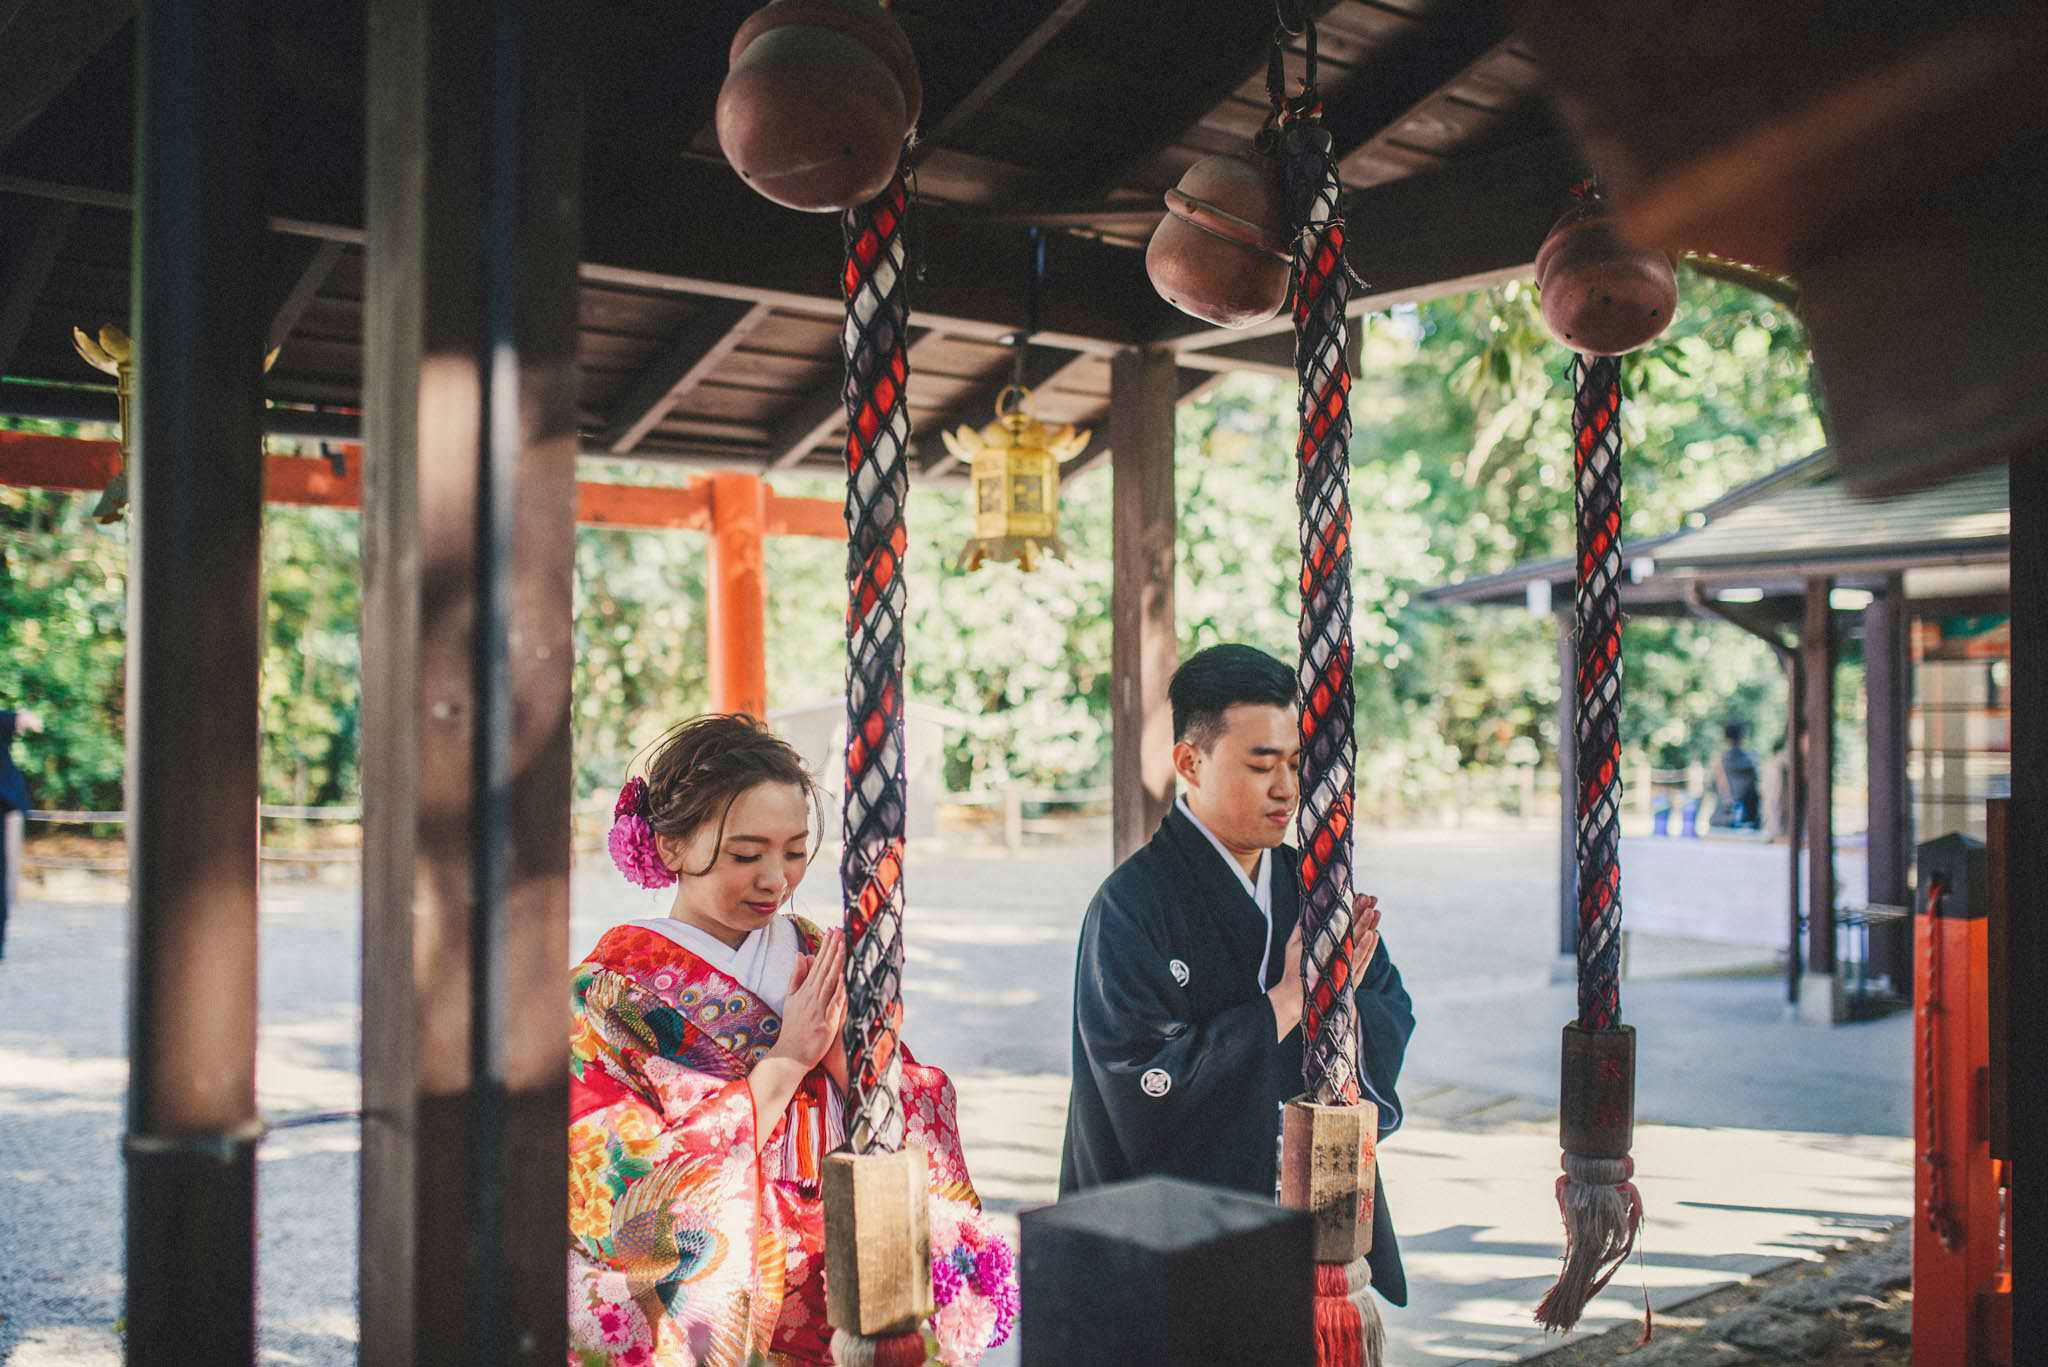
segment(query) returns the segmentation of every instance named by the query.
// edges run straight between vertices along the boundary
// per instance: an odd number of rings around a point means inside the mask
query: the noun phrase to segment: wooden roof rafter
[[[267,336],[267,349],[277,350],[283,347],[341,259],[345,244],[331,239],[311,238],[307,239],[289,239],[279,244],[280,268],[274,276],[273,303],[267,311],[270,319]]]
[[[615,455],[628,456],[689,394],[709,377],[774,310],[767,304],[715,299],[706,301],[658,356],[629,382],[622,398],[612,407],[599,443]]]
[[[0,349],[0,373],[6,372],[29,324],[34,306],[47,284],[58,257],[79,213],[77,205],[53,202],[42,205],[19,243],[0,242],[0,246],[11,246],[12,263],[0,267]]]

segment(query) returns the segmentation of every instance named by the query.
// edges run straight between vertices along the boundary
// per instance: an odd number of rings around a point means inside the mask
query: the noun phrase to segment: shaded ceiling
[[[1162,210],[1161,194],[1199,156],[1244,148],[1265,116],[1264,64],[1271,6],[1228,0],[1169,7],[1142,0],[898,0],[894,10],[918,53],[927,93],[916,163],[911,408],[924,473],[957,474],[937,435],[957,423],[985,423],[1013,361],[1006,339],[1026,320],[1031,227],[1049,234],[1039,329],[1026,367],[1040,417],[1106,429],[1111,354],[1153,343],[1178,352],[1183,397],[1236,369],[1291,375],[1291,335],[1284,320],[1242,333],[1213,330],[1160,302],[1143,273],[1142,248]],[[770,470],[840,469],[837,216],[795,214],[752,195],[721,160],[709,125],[731,38],[753,3],[589,3],[580,402],[585,451]],[[1534,63],[1510,36],[1504,5],[1487,0],[1324,0],[1318,42],[1327,121],[1342,156],[1362,312],[1523,272],[1579,165],[1547,114]],[[0,12],[0,45],[22,76],[0,91],[0,360],[0,412],[111,418],[111,393],[71,350],[70,330],[127,316],[134,7],[91,0],[21,0]],[[361,4],[283,0],[270,11],[267,180],[272,229],[261,271],[281,356],[267,383],[273,430],[304,436],[352,433],[362,367],[364,18]],[[1102,458],[1100,438],[1075,466]]]

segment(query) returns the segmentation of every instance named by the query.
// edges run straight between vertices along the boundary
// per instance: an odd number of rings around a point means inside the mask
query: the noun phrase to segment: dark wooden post
[[[562,1253],[566,1139],[571,612],[575,501],[575,351],[582,125],[573,11],[537,0],[471,6],[446,0],[373,0],[370,7],[367,327],[365,381],[365,863],[361,1357],[371,1367],[449,1362],[560,1363],[567,1354]]]
[[[1907,873],[1913,850],[1906,780],[1908,708],[1911,696],[1908,651],[1908,612],[1902,575],[1894,574],[1863,613],[1867,716],[1867,902],[1902,907],[1908,898]],[[1895,992],[1910,993],[1912,977],[1910,922],[1874,926],[1870,933],[1870,967],[1889,976]]]
[[[2006,831],[2006,900],[2014,912],[2007,921],[2011,981],[2025,986],[2048,982],[2048,918],[2024,910],[2048,905],[2048,464],[2038,454],[2011,462],[2011,794]],[[2048,1013],[2034,1009],[2012,1011],[2003,1018],[2010,1032],[2002,1052],[2010,1133],[2039,1134],[2048,1122],[2048,1089],[2036,1084],[2048,1067]],[[2014,1251],[2013,1343],[2048,1342],[2048,1280],[2038,1274],[2047,1240],[2048,1202],[2032,1197],[2012,1202],[2009,1245]]]
[[[1568,613],[1555,614],[1559,638],[1560,694],[1557,714],[1558,736],[1557,751],[1561,806],[1559,860],[1559,959],[1554,976],[1563,981],[1576,981],[1577,968],[1577,777],[1576,654],[1573,637],[1574,621]]]
[[[136,353],[127,719],[131,941],[126,1250],[127,1357],[132,1364],[248,1364],[255,1359],[255,1212],[257,945],[262,454],[260,257],[261,201],[257,169],[258,9],[246,0],[152,0],[142,8],[139,32],[133,294]]]
[[[1808,792],[1804,754],[1806,684],[1803,652],[1789,648],[1783,655],[1788,684],[1786,725],[1787,773],[1788,900],[1787,905],[1787,1009],[1797,1011],[1805,969],[1802,914],[1805,881],[1802,859]]]
[[[1843,1003],[1835,975],[1835,879],[1833,863],[1832,795],[1835,643],[1830,599],[1832,580],[1823,576],[1807,579],[1800,647],[1803,656],[1806,785],[1807,905],[1806,971],[1800,994],[1800,1017],[1813,1023],[1831,1024],[1843,1019]]]
[[[1162,347],[1124,350],[1113,359],[1110,432],[1113,490],[1112,788],[1114,857],[1119,863],[1150,838],[1174,796],[1167,686],[1179,656],[1174,607],[1175,548],[1174,438],[1176,375],[1173,355]]]

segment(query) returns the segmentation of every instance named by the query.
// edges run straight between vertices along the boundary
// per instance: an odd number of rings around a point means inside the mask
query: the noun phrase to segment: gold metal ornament
[[[998,395],[995,420],[977,431],[964,425],[941,436],[951,454],[970,465],[975,507],[975,532],[960,554],[959,567],[972,572],[988,559],[1017,561],[1024,572],[1035,570],[1041,551],[1065,558],[1057,532],[1060,463],[1084,451],[1091,433],[1066,425],[1055,430],[1031,417],[1025,407],[1031,391],[1013,384]]]
[[[80,356],[92,367],[116,378],[121,463],[94,508],[95,519],[104,525],[123,520],[129,498],[128,471],[132,463],[131,406],[134,348],[131,338],[119,327],[109,324],[101,326],[96,337],[75,326],[73,330],[74,345]],[[280,349],[274,347],[263,358],[263,371],[267,375],[277,358]]]

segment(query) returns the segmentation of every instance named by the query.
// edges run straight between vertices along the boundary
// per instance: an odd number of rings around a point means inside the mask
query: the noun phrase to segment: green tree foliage
[[[44,733],[15,741],[14,760],[26,773],[33,801],[41,807],[117,811],[122,806],[126,542],[125,527],[99,528],[89,515],[96,496],[0,487],[0,707],[35,710],[45,720]]]
[[[1558,680],[1556,624],[1519,611],[1448,609],[1419,600],[1427,586],[1571,551],[1568,355],[1543,333],[1531,287],[1512,285],[1372,317],[1362,329],[1353,412],[1356,679],[1363,793],[1417,796],[1453,768],[1534,765],[1554,752]],[[1015,781],[1074,788],[1106,780],[1110,691],[1110,472],[1098,468],[1063,490],[1062,531],[1069,555],[1028,576],[1005,564],[965,574],[954,566],[971,521],[961,486],[918,484],[909,503],[909,695],[967,718],[948,744],[947,780],[958,789]],[[1679,529],[1687,512],[1821,444],[1803,331],[1780,304],[1683,272],[1679,314],[1663,340],[1626,360],[1627,536],[1636,540]],[[95,527],[86,497],[0,488],[0,700],[40,707],[52,734],[22,749],[43,804],[116,807],[120,803],[125,527]],[[1183,649],[1245,639],[1288,659],[1295,653],[1299,551],[1294,504],[1294,396],[1290,385],[1242,376],[1181,407],[1177,427],[1177,610]],[[628,758],[666,726],[707,706],[705,544],[702,536],[585,529],[578,531],[574,715],[578,794],[610,792]],[[326,803],[355,799],[359,688],[357,520],[351,511],[267,509],[264,791],[270,801]],[[1640,617],[1628,626],[1626,744],[1666,765],[1711,754],[1726,715],[1748,716],[1766,749],[1782,724],[1783,686],[1769,652],[1727,626]],[[772,704],[791,707],[838,695],[844,678],[845,547],[829,541],[779,537],[768,547],[768,670]],[[673,483],[675,471],[621,462],[586,470],[587,479]],[[777,482],[786,494],[839,498],[836,480],[812,477]]]

